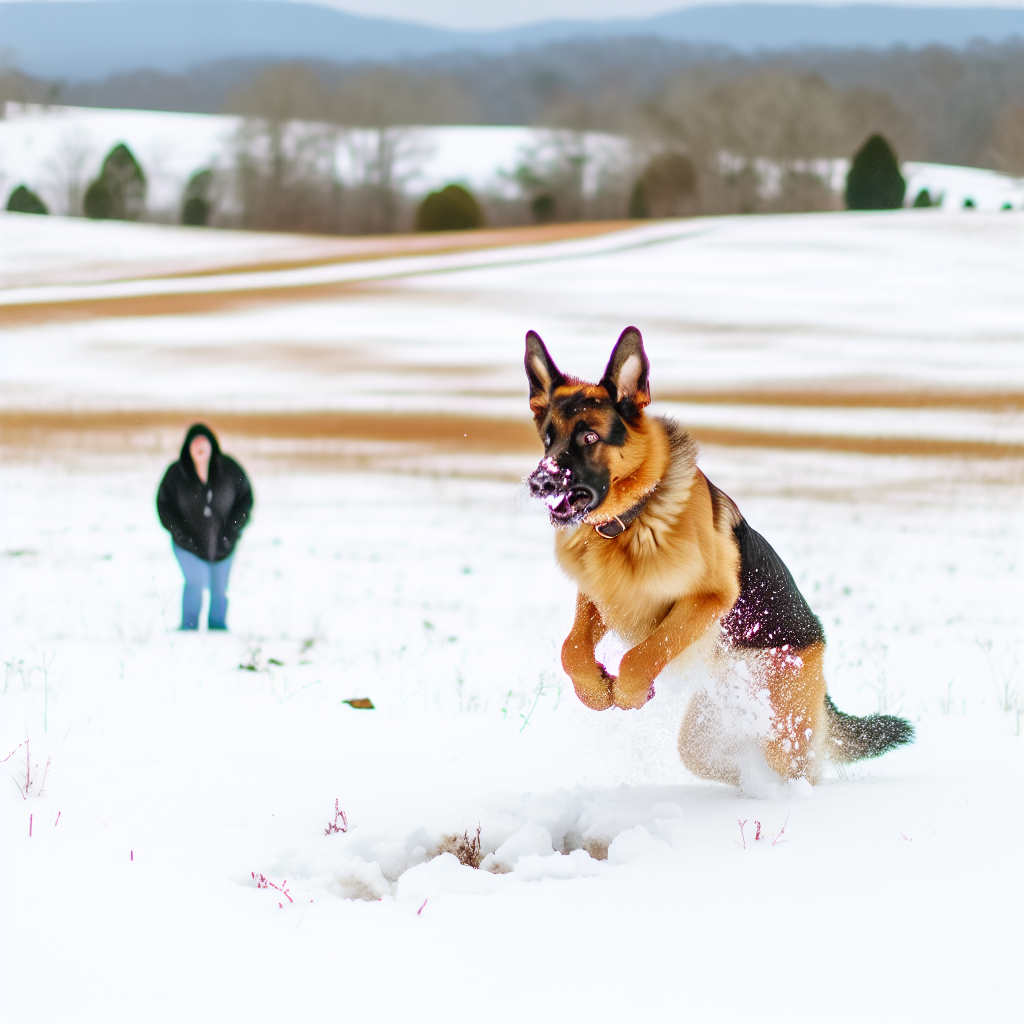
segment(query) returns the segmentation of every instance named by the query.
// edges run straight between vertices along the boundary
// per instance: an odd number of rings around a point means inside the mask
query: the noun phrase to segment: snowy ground
[[[571,620],[572,592],[552,567],[549,527],[512,484],[285,472],[254,464],[259,512],[238,553],[228,636],[173,634],[180,581],[151,505],[158,458],[103,469],[15,463],[4,469],[5,633],[4,754],[28,736],[35,779],[52,757],[43,795],[21,800],[24,747],[5,766],[13,777],[3,802],[6,1020],[354,1019],[849,1020],[969,1020],[1018,1020],[1020,1009],[1021,808],[1019,714],[1002,710],[1020,636],[1020,481],[940,461],[711,450],[703,463],[778,547],[828,626],[832,693],[849,712],[898,711],[916,722],[915,746],[832,777],[809,797],[797,790],[758,800],[688,778],[673,752],[686,686],[663,678],[658,699],[641,714],[583,710],[557,666],[557,648]],[[485,852],[496,852],[512,872],[494,875],[460,866],[450,854],[428,860],[444,836],[480,827]],[[351,831],[324,836],[337,797]],[[291,899],[255,887],[251,871],[287,888]],[[354,711],[339,701],[366,695],[378,709]],[[754,842],[757,819],[771,838]]]
[[[1022,1011],[1021,565],[1024,474],[1020,458],[872,456],[810,449],[825,433],[1020,444],[1022,303],[1018,214],[948,218],[879,215],[708,220],[690,241],[630,235],[625,244],[557,243],[545,259],[500,252],[486,267],[436,265],[312,301],[259,292],[261,305],[97,316],[7,326],[2,338],[5,416],[13,410],[438,409],[462,399],[461,414],[519,416],[522,332],[539,326],[564,368],[594,375],[623,324],[639,321],[654,357],[654,395],[733,387],[729,400],[663,402],[661,410],[765,432],[761,447],[705,446],[700,464],[779,550],[827,628],[829,688],[844,711],[903,713],[918,729],[915,745],[828,777],[815,791],[786,786],[754,796],[689,778],[675,755],[675,736],[693,679],[666,674],[643,712],[587,712],[557,665],[574,595],[553,565],[550,526],[518,485],[533,458],[509,449],[465,456],[385,439],[296,445],[236,432],[222,439],[253,476],[257,513],[238,550],[227,635],[175,633],[181,580],[153,508],[154,489],[179,439],[165,427],[122,447],[121,435],[0,435],[0,623],[6,682],[0,700],[0,755],[10,779],[0,800],[0,1020],[357,1020],[1021,1021]],[[490,872],[459,865],[442,838],[479,829]],[[800,405],[848,389],[875,406]],[[772,431],[804,434],[807,450],[773,448]],[[350,830],[324,835],[338,799]],[[783,385],[805,392],[759,405]],[[987,388],[999,407],[970,406]],[[372,712],[341,703],[371,697]]]
[[[599,375],[615,337],[631,321],[643,331],[652,360],[655,400],[697,391],[741,388],[917,391],[931,389],[1024,390],[1024,253],[1020,213],[946,217],[927,210],[895,213],[713,218],[661,223],[575,240],[455,253],[332,263],[296,269],[8,289],[0,293],[0,312],[13,326],[0,338],[4,402],[8,408],[98,408],[337,409],[452,409],[529,419],[522,396],[522,338],[529,326],[550,342],[556,361],[578,374]],[[151,247],[159,241],[142,224],[136,227]],[[90,226],[68,220],[69,234]]]

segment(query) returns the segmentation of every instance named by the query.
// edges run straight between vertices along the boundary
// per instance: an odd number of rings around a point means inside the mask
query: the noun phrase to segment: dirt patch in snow
[[[872,382],[865,386],[840,387],[829,383],[819,386],[791,389],[768,387],[757,389],[705,390],[658,392],[657,398],[663,401],[715,404],[733,404],[767,406],[788,406],[805,408],[957,409],[997,412],[1024,412],[1024,392],[1013,390],[983,389],[936,389],[925,388],[913,390]]]
[[[215,268],[194,273],[186,271],[178,275],[160,276],[199,276],[237,272],[242,273],[284,270],[329,265],[339,263],[408,256],[419,256],[484,249],[514,245],[534,244],[592,237],[636,226],[635,221],[598,221],[543,225],[405,235],[375,236],[322,240],[338,248],[336,253],[315,258],[254,262]]]
[[[0,308],[0,327],[11,327],[115,317],[136,317],[211,313],[290,302],[309,302],[359,291],[366,285],[348,282],[314,285],[287,285],[257,290],[251,288],[233,291],[227,282],[221,291],[163,295],[150,295],[8,305]],[[160,273],[159,278],[203,278],[208,276],[284,271],[371,260],[465,252],[520,245],[530,245],[592,237],[626,229],[636,224],[626,221],[607,221],[503,229],[499,230],[344,240],[340,254],[315,258],[214,266],[196,272]],[[111,280],[143,280],[152,278],[152,274],[133,274],[127,265],[121,274],[111,276]]]
[[[0,441],[7,450],[137,450],[157,444],[164,448],[163,430],[183,433],[189,424],[200,420],[207,423],[231,444],[231,437],[293,440],[297,442],[336,440],[412,445],[424,452],[483,454],[521,453],[540,454],[541,446],[532,425],[524,421],[426,413],[333,412],[218,413],[172,410],[110,411],[70,412],[42,411],[6,411],[0,414]],[[1024,445],[974,440],[837,436],[703,427],[691,430],[699,442],[725,446],[933,457],[960,456],[991,459],[1024,459]],[[303,453],[289,448],[289,458]]]
[[[12,327],[119,317],[138,317],[184,315],[231,311],[277,304],[282,302],[313,301],[355,292],[363,288],[361,283],[342,283],[323,285],[299,286],[265,289],[192,293],[168,295],[149,295],[125,298],[107,298],[5,306],[0,309],[0,327]]]
[[[541,446],[533,427],[527,422],[435,414],[403,414],[343,412],[273,413],[222,413],[148,410],[142,411],[51,412],[0,412],[0,437],[5,447],[60,447],[71,443],[75,447],[98,446],[120,448],[129,436],[166,428],[183,433],[190,423],[202,420],[228,440],[233,436],[301,440],[336,439],[414,444],[445,451],[540,452]]]

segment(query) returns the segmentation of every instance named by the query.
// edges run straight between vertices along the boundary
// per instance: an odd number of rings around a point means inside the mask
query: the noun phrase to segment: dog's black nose
[[[531,496],[542,500],[565,492],[569,487],[572,475],[570,470],[561,468],[551,458],[544,458],[527,480]]]
[[[542,475],[535,473],[530,477],[528,481],[532,497],[541,499],[559,492],[560,488],[556,480],[548,475]]]

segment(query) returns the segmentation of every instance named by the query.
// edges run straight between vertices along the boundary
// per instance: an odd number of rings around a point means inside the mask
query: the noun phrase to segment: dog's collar
[[[599,536],[605,539],[613,539],[621,535],[644,510],[653,494],[653,489],[638,502],[621,514],[604,523],[594,524],[594,530]]]

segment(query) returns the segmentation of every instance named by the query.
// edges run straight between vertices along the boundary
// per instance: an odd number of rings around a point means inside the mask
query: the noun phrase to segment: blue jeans
[[[191,553],[172,542],[173,550],[185,578],[182,602],[182,630],[198,630],[203,590],[210,590],[210,601],[208,628],[212,630],[226,630],[227,597],[226,593],[233,555],[219,562],[208,562]]]

